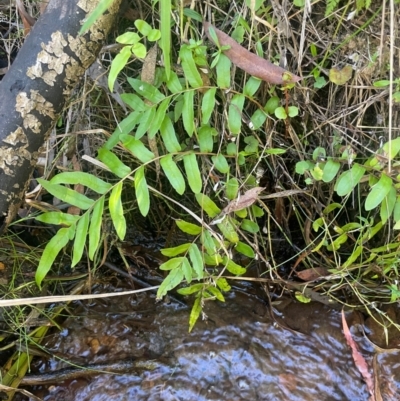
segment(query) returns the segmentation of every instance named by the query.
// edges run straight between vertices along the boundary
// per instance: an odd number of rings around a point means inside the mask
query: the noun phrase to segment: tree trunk
[[[88,67],[93,63],[115,19],[121,0],[115,0],[110,8],[90,29],[84,36],[78,34],[84,20],[101,0],[51,0],[45,12],[36,23],[21,49],[11,68],[0,83],[0,233],[13,220],[19,208],[39,155],[39,150],[46,140],[71,92]]]

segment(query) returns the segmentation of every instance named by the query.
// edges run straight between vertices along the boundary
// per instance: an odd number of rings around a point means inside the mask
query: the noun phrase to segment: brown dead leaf
[[[317,280],[330,275],[329,270],[323,267],[315,267],[317,268],[312,268],[301,271],[296,273],[299,278],[304,281],[312,281]]]
[[[358,349],[357,345],[352,337],[351,333],[347,324],[344,312],[342,309],[342,320],[343,330],[346,340],[348,344],[352,350],[353,359],[365,382],[371,395],[369,401],[376,401],[375,394],[375,385],[372,376],[369,371],[369,367],[365,359]]]
[[[236,211],[241,210],[252,205],[257,199],[258,198],[258,194],[264,190],[266,188],[262,187],[255,187],[247,191],[242,195],[239,195],[236,199],[231,201],[223,210],[221,214],[225,215]]]
[[[302,78],[290,73],[284,69],[248,51],[228,35],[213,26],[209,22],[204,21],[205,32],[208,38],[213,42],[213,40],[209,32],[210,28],[214,30],[217,36],[220,46],[230,46],[229,50],[224,50],[223,52],[235,65],[251,75],[273,84],[281,84],[294,83],[299,81]]]

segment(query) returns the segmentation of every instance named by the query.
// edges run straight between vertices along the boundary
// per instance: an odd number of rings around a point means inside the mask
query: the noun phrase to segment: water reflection
[[[81,377],[50,385],[36,387],[37,393],[46,401],[61,400],[66,401],[183,400],[187,401],[218,400],[259,400],[278,401],[337,400],[366,401],[369,397],[368,391],[353,361],[341,329],[340,313],[318,304],[299,305],[291,301],[278,311],[279,325],[266,313],[266,307],[259,301],[234,293],[225,304],[211,302],[206,305],[207,320],[196,325],[192,333],[188,333],[188,310],[155,303],[154,298],[143,294],[138,297],[93,301],[90,306],[76,311],[78,317],[70,318],[64,323],[65,330],[49,339],[46,346],[78,364],[107,363],[134,358],[145,361],[153,360],[152,364],[140,371],[117,375],[105,374],[88,377]],[[400,365],[398,353],[377,355],[376,362],[384,400],[400,400]],[[355,331],[354,335],[372,367],[374,350],[364,338]],[[67,366],[64,362],[54,359],[37,365],[40,371],[60,369]]]

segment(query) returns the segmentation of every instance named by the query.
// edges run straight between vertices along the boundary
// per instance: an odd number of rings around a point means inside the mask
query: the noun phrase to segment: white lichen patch
[[[67,42],[60,31],[56,31],[51,36],[51,40],[46,44],[42,42],[41,46],[43,50],[38,55],[35,64],[27,69],[27,76],[33,79],[37,79],[41,78],[48,86],[54,86],[57,76],[63,72],[65,64],[68,62],[69,58],[68,54],[64,50],[68,43]],[[46,64],[47,68],[45,72],[43,66]]]
[[[7,147],[0,147],[0,169],[2,169],[6,175],[14,177],[15,175],[15,166],[21,166],[24,160],[30,160],[31,158],[30,153],[25,149],[29,145],[24,145],[24,147],[15,148]]]
[[[40,133],[41,122],[39,120],[32,112],[35,111],[42,115],[50,117],[51,119],[55,119],[55,113],[54,109],[53,104],[47,101],[38,91],[34,90],[30,90],[30,97],[26,92],[22,92],[17,95],[16,102],[16,111],[20,113],[23,120],[23,124],[24,128],[29,128],[35,133]]]
[[[18,127],[15,131],[11,133],[4,139],[3,140],[4,143],[7,143],[14,146],[18,144],[18,143],[23,144],[27,144],[28,142],[27,138],[22,128]]]

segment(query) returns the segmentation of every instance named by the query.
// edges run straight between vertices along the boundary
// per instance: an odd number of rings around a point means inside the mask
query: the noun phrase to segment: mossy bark
[[[121,0],[115,0],[110,8],[90,29],[86,34],[80,36],[79,31],[85,18],[98,4],[100,0],[51,0],[45,12],[36,23],[21,49],[11,68],[0,84],[0,233],[13,220],[19,208],[39,155],[39,151],[47,138],[73,88],[83,75],[85,71],[94,61],[115,20]]]

